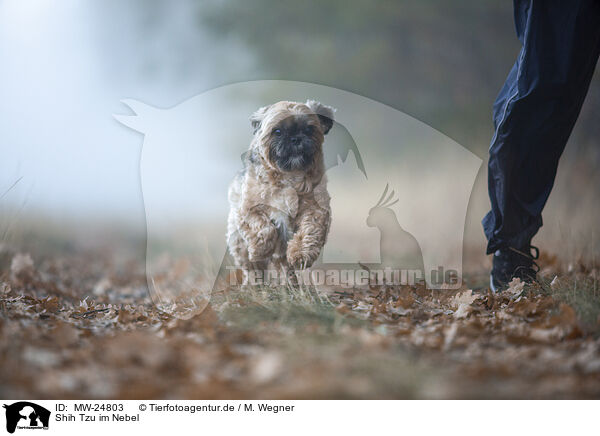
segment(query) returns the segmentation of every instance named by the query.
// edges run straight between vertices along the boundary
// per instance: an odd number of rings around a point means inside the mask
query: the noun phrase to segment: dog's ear
[[[265,116],[266,112],[267,112],[271,105],[269,105],[260,108],[250,116],[250,121],[253,129],[253,133],[256,134],[256,133],[260,128],[261,123],[263,120]]]
[[[324,134],[327,134],[333,126],[335,109],[333,107],[324,105],[318,101],[312,100],[307,100],[306,104],[314,113],[318,115],[322,128]]]

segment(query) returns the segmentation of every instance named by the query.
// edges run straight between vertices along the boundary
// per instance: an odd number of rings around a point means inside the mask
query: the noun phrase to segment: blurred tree
[[[307,81],[337,87],[370,97],[404,111],[460,139],[467,139],[461,132],[489,134],[491,103],[514,60],[519,47],[513,32],[511,3],[476,0],[443,1],[337,0],[322,2],[311,0],[301,2],[290,0],[275,2],[260,0],[252,1],[231,0],[213,2],[201,10],[201,22],[217,35],[239,38],[259,57],[262,77]]]
[[[431,1],[359,0],[302,1],[292,0],[273,1],[265,0],[214,0],[203,4],[199,14],[201,23],[221,38],[238,38],[259,58],[259,69],[246,79],[269,78],[304,81],[333,86],[370,97],[404,111],[435,127],[481,155],[485,155],[492,130],[491,105],[518,53],[519,45],[514,32],[512,2],[484,0]],[[590,92],[588,107],[600,108],[597,79]],[[598,123],[592,123],[588,128],[598,134]],[[583,143],[587,137],[576,131]],[[583,119],[588,117],[584,110]]]

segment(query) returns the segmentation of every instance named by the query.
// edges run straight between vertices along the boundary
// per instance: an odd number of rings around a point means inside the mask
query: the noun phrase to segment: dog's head
[[[281,171],[306,171],[318,161],[323,159],[322,148],[324,137],[329,131],[333,125],[334,109],[315,101],[310,100],[305,103],[282,101],[258,109],[250,118],[256,139],[253,143],[254,151],[258,153],[273,167]]]

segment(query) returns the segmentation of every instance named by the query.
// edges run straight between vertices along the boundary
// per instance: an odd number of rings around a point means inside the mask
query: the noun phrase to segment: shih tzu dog
[[[229,250],[237,266],[243,269],[246,273],[250,270],[265,270],[271,265],[276,269],[285,271],[310,267],[318,257],[325,243],[330,223],[330,199],[326,187],[326,180],[322,146],[325,136],[333,126],[334,109],[318,102],[309,100],[305,103],[282,101],[258,109],[250,118],[255,135],[245,156],[245,167],[232,181],[228,194],[230,209],[228,219],[227,241]]]

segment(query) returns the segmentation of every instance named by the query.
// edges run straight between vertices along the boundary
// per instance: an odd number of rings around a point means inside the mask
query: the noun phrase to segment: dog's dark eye
[[[308,134],[312,134],[314,130],[314,126],[313,125],[309,125],[305,127],[305,132]]]
[[[281,129],[275,129],[273,133],[277,136],[280,136],[282,133]]]

